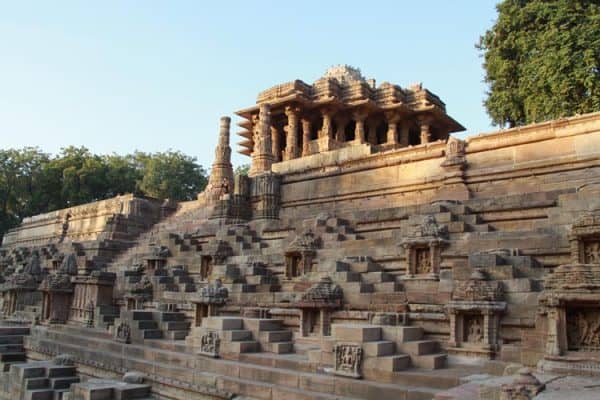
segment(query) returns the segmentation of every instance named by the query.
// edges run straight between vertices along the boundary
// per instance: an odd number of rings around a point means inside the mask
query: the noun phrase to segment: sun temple
[[[462,138],[451,135],[466,129],[447,113],[444,101],[418,83],[406,87],[365,78],[357,68],[337,65],[311,85],[297,79],[260,92],[255,104],[239,111],[239,152],[249,157],[249,175],[235,175],[231,163],[231,118],[222,117],[209,184],[196,200],[182,203],[126,195],[31,217],[4,236],[0,250],[0,399],[387,399],[426,400],[528,399],[560,392],[564,386],[584,388],[600,375],[600,112]]]

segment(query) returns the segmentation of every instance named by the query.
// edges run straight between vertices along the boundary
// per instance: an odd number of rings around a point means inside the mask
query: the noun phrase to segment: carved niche
[[[121,322],[120,324],[116,326],[115,331],[115,335],[114,337],[116,341],[127,344],[131,343],[131,329],[128,323],[126,322]]]
[[[312,263],[321,242],[319,237],[315,235],[311,229],[306,229],[301,234],[296,236],[286,249],[285,253],[286,273],[286,279],[292,279],[312,271]]]
[[[331,311],[341,307],[343,302],[343,292],[340,286],[333,283],[330,277],[325,276],[316,284],[310,287],[295,304],[301,310],[300,327],[300,334],[304,337],[315,335],[316,336],[329,336],[331,329]]]
[[[546,360],[560,361],[568,352],[593,353],[595,359],[600,349],[600,256],[598,252],[600,248],[600,211],[594,211],[583,216],[574,223],[569,235],[572,263],[556,267],[552,274],[547,275],[544,282],[544,291],[540,297],[541,315],[547,318],[546,347]]]
[[[337,343],[334,347],[334,374],[354,378],[360,378],[362,375],[361,367],[362,365],[363,351],[360,344],[346,343]]]
[[[506,304],[503,300],[503,290],[500,282],[488,280],[482,270],[475,269],[469,279],[456,282],[451,301],[446,306],[450,320],[449,352],[455,354],[466,354],[475,356],[492,357],[499,347],[498,334],[501,315],[506,308]]]
[[[434,216],[428,215],[423,218],[421,223],[410,227],[408,231],[399,244],[403,250],[407,260],[408,266],[406,278],[429,278],[438,279],[441,260],[441,251],[447,244],[448,233],[446,226],[438,224]]]
[[[220,340],[218,332],[214,331],[207,331],[201,336],[200,341],[200,347],[198,353],[202,355],[210,356],[215,358],[219,356]]]

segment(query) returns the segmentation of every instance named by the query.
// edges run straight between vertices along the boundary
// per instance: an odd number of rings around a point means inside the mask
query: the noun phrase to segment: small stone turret
[[[252,155],[252,161],[249,173],[249,176],[255,176],[265,172],[270,172],[273,161],[271,137],[271,113],[269,104],[261,104],[259,110],[259,116],[253,129],[254,133],[254,145]]]
[[[233,192],[234,181],[234,177],[231,161],[231,148],[229,143],[230,137],[230,125],[231,119],[228,117],[222,117],[220,120],[220,126],[219,141],[215,151],[215,158],[212,167],[208,185],[205,191],[206,199],[210,201],[214,201],[219,200],[222,196]]]

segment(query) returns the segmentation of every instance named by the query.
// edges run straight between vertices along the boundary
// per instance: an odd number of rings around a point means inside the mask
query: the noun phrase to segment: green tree
[[[236,167],[234,173],[235,171],[235,175],[248,175],[250,167],[250,165],[248,164],[243,164]]]
[[[484,103],[494,124],[511,127],[536,122],[600,110],[600,3],[596,0],[504,0],[497,5],[498,20],[481,38],[477,46],[484,55],[485,82],[489,85],[488,95]]]
[[[177,151],[169,151],[156,153],[150,156],[143,153],[137,153],[136,157],[140,160],[143,165],[143,176],[139,185],[139,189],[146,195],[162,199],[167,198],[177,200],[191,200],[196,198],[197,194],[203,190],[207,183],[207,179],[205,171],[200,165],[196,163],[196,158],[191,157]]]

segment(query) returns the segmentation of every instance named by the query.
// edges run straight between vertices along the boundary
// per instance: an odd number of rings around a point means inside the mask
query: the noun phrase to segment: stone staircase
[[[307,351],[309,360],[326,365],[334,366],[334,355],[333,350],[336,343],[347,343],[360,344],[363,350],[363,359],[362,370],[364,375],[368,377],[379,372],[393,372],[405,370],[411,367],[430,369],[436,369],[443,368],[446,364],[446,354],[439,353],[439,342],[431,340],[423,340],[423,329],[419,327],[403,326],[391,326],[348,324],[332,324],[332,338],[323,340],[321,348]]]
[[[17,363],[21,363],[26,361],[26,353],[23,344],[23,337],[30,334],[30,328],[25,326],[0,326],[0,372],[5,372],[9,371],[11,365]]]
[[[86,381],[87,382],[73,384],[69,393],[64,396],[62,400],[140,400],[151,400],[155,398],[151,396],[151,386],[146,384],[129,383],[106,379],[97,379],[93,378]]]
[[[225,287],[232,292],[268,292],[277,290],[279,287],[279,280],[266,265],[260,262],[247,262],[241,265],[235,264],[217,265],[213,267],[211,279],[221,279]]]
[[[383,267],[379,264],[373,261],[372,257],[359,257],[347,257],[340,261],[336,261],[333,266],[325,264],[323,273],[333,269],[332,277],[342,288],[345,291],[356,293],[369,293],[378,292],[385,293],[401,291],[403,290],[402,284],[396,281],[396,277],[392,274],[385,272]]]
[[[254,255],[261,254],[262,249],[267,247],[268,245],[259,238],[256,232],[247,225],[234,225],[232,226],[228,226],[220,230],[216,234],[216,239],[228,242],[235,254]]]
[[[159,311],[131,310],[123,310],[119,319],[114,320],[117,327],[121,322],[127,322],[131,329],[131,338],[132,342],[138,343],[148,339],[160,339],[181,340],[185,339],[189,332],[190,322],[185,320],[185,314],[181,312]]]
[[[329,244],[342,241],[351,240],[359,240],[363,238],[360,235],[356,234],[349,221],[335,216],[323,215],[324,216],[319,216],[314,220],[307,220],[308,224],[314,224],[313,228],[318,236],[320,236],[323,241],[325,247]]]
[[[60,365],[50,361],[35,361],[33,362],[16,364],[11,367],[8,376],[8,383],[6,387],[6,391],[12,399],[37,400],[62,400],[66,398],[72,384],[80,382],[80,378],[76,374],[76,367],[71,365]]]
[[[277,319],[226,317],[208,317],[203,319],[201,327],[196,327],[187,339],[187,344],[196,348],[200,348],[201,337],[208,332],[217,332],[220,339],[220,356],[227,358],[236,358],[241,353],[260,352],[260,351],[280,354],[293,352],[292,332],[282,327],[283,320]]]

